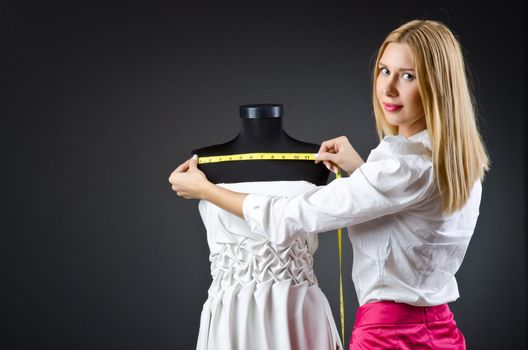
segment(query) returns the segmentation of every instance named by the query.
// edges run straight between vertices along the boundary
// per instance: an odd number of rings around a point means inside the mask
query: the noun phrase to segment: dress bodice
[[[199,205],[199,211],[207,232],[207,239],[210,250],[211,272],[213,278],[212,289],[228,287],[236,283],[244,285],[253,281],[260,283],[271,281],[280,281],[291,279],[294,284],[306,281],[310,284],[318,284],[313,269],[313,255],[317,249],[318,243],[317,235],[300,235],[293,240],[279,244],[272,243],[266,238],[252,231],[244,219],[232,214],[205,200],[200,200]],[[221,183],[216,185],[241,193],[254,193],[287,196],[292,196],[317,186],[301,179],[300,181],[271,181],[228,183]]]

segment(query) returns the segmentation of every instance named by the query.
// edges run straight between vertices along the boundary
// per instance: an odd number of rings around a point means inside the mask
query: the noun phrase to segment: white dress
[[[207,238],[210,251],[212,282],[201,315],[197,349],[236,349],[265,350],[312,349],[317,350],[332,349],[343,349],[328,301],[318,285],[313,269],[313,256],[318,246],[318,235],[298,234],[285,242],[275,243],[252,231],[245,220],[224,210],[205,200],[199,200],[199,211],[207,231]],[[287,196],[293,196],[317,186],[305,181],[264,181],[260,182],[223,183],[218,185],[237,192]]]

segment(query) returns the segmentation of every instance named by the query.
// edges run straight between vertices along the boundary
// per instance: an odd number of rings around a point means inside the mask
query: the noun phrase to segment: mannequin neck
[[[275,118],[240,118],[240,132],[239,137],[251,139],[255,140],[260,139],[265,139],[268,141],[286,136],[286,134],[283,128],[282,117],[277,117]]]

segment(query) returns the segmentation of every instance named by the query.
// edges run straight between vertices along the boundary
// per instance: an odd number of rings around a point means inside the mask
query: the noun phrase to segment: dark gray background
[[[207,239],[195,201],[179,199],[171,190],[167,178],[175,167],[189,157],[192,149],[230,140],[239,132],[238,109],[239,104],[276,102],[285,104],[284,128],[291,136],[314,143],[345,134],[364,158],[377,143],[372,115],[370,74],[376,48],[390,30],[415,17],[437,19],[447,23],[461,40],[473,74],[481,130],[492,160],[492,169],[485,181],[480,218],[464,262],[457,276],[462,297],[450,305],[471,349],[524,349],[526,345],[526,131],[526,12],[521,1],[501,1],[488,6],[478,2],[346,2],[296,3],[245,2],[216,5],[174,2],[0,1],[0,63],[3,169],[2,242],[2,349],[194,349],[201,309],[210,281]],[[316,257],[316,273],[338,321],[338,286],[336,233],[322,234]],[[351,247],[344,244],[347,343],[358,303],[350,279]]]

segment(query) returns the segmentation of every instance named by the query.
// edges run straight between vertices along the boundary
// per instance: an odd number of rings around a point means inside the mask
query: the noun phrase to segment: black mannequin
[[[300,141],[291,137],[284,131],[282,122],[283,106],[279,104],[240,105],[240,114],[241,128],[239,134],[231,141],[194,150],[191,152],[201,157],[219,155],[262,152],[293,153],[317,153],[320,145]],[[200,164],[199,167],[212,183],[231,183],[244,182],[304,180],[317,185],[326,185],[330,172],[322,162],[316,164],[312,161],[286,160],[250,160],[248,161],[234,161],[206,164]]]

